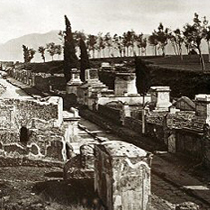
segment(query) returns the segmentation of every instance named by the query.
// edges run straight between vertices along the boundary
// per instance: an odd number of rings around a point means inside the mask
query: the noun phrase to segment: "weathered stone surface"
[[[62,98],[58,97],[49,97],[47,98],[43,98],[39,100],[29,99],[0,99],[0,120],[1,124],[0,128],[1,150],[1,154],[10,157],[25,157],[35,159],[40,159],[57,160],[62,161],[66,159],[66,151],[64,147],[64,142],[70,142],[70,137],[76,135],[76,129],[78,120],[80,119],[78,114],[74,109],[72,114],[68,117],[68,121],[63,121],[63,105]],[[69,133],[69,135],[65,134]]]
[[[136,86],[136,78],[134,73],[119,73],[116,75],[115,82],[115,95],[117,96],[132,95],[136,95],[138,94]]]
[[[170,97],[170,87],[166,86],[154,86],[150,88],[151,96],[151,102],[155,104],[155,110],[160,111],[168,111],[170,106],[171,106]]]
[[[107,208],[111,210],[115,210],[119,209],[126,210],[130,210],[139,209],[144,210],[148,209],[150,193],[150,159],[147,153],[143,150],[130,144],[124,142],[114,141],[109,141],[95,146],[95,188],[98,193],[100,198]]]
[[[199,210],[200,209],[198,205],[192,202],[183,202],[185,203],[178,204],[175,209],[176,210]]]

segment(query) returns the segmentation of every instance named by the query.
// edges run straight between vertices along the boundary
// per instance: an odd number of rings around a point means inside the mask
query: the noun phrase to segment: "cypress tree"
[[[80,77],[83,82],[85,81],[85,71],[86,69],[90,68],[90,64],[88,55],[87,50],[87,48],[83,39],[81,37],[80,40],[79,44],[81,53],[80,58]]]
[[[71,69],[73,68],[77,68],[78,64],[78,59],[76,55],[75,46],[75,45],[71,28],[71,25],[69,20],[65,14],[64,18],[65,18],[66,31],[63,33],[65,33],[64,40],[64,75],[67,83],[71,78]]]
[[[150,72],[148,68],[142,60],[142,59],[135,57],[136,76],[136,86],[139,93],[143,95],[143,97],[145,96],[150,87]],[[144,99],[143,101],[143,106],[144,104]]]

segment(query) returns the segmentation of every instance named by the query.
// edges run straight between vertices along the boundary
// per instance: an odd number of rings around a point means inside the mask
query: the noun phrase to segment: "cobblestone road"
[[[194,202],[200,206],[201,210],[209,210],[210,208],[209,206],[205,204],[200,200],[199,200],[193,196],[191,196],[187,193],[181,189],[171,184],[158,176],[154,174],[152,174],[151,185],[152,183],[151,189],[153,194],[157,196],[163,200],[163,202],[167,203],[168,205],[172,207],[176,204],[177,204],[188,201]]]

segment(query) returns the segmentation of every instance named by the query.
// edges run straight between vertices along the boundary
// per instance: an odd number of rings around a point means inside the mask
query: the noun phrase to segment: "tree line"
[[[54,42],[49,42],[51,43],[47,43],[46,46],[41,46],[38,48],[38,52],[40,53],[42,58],[45,63],[46,59],[46,53],[45,55],[46,51],[47,51],[47,52],[51,57],[53,61],[55,55],[59,55],[58,56],[62,54],[62,46],[58,44],[57,46]],[[36,52],[37,51],[32,48],[30,48],[24,45],[22,45],[23,51],[24,62],[26,63],[31,62],[32,58],[33,59]]]
[[[198,14],[195,12],[192,25],[188,23],[184,25],[183,29],[178,29],[172,30],[166,27],[161,23],[159,24],[158,28],[153,31],[151,35],[147,36],[142,33],[139,34],[132,30],[125,32],[121,35],[115,34],[112,37],[109,31],[105,35],[100,31],[97,35],[89,34],[85,34],[84,31],[78,31],[72,32],[71,30],[71,35],[68,34],[70,23],[67,17],[65,15],[66,31],[60,31],[58,35],[62,43],[61,45],[57,45],[52,42],[44,46],[40,46],[37,51],[40,53],[43,60],[45,63],[45,50],[49,53],[53,60],[55,54],[61,55],[64,51],[64,60],[65,58],[65,44],[69,45],[67,41],[66,43],[66,38],[70,36],[74,43],[74,48],[77,52],[77,54],[81,54],[80,45],[80,40],[82,39],[87,48],[87,52],[89,57],[93,58],[98,57],[96,58],[111,57],[142,56],[146,55],[148,45],[153,46],[153,55],[158,55],[158,51],[161,52],[162,57],[166,55],[166,46],[171,43],[175,55],[179,55],[182,60],[183,58],[183,48],[185,47],[188,54],[192,54],[194,53],[199,54],[201,66],[204,71],[205,67],[204,60],[202,55],[201,44],[202,40],[205,40],[207,42],[209,54],[209,63],[210,61],[210,26],[207,21],[206,17],[200,18]],[[23,45],[24,57],[24,62],[30,62],[34,55],[36,51],[33,49],[29,49]]]

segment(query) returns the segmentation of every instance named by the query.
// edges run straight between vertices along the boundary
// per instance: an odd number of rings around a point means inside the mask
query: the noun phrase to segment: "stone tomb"
[[[67,94],[73,94],[77,95],[77,91],[78,87],[79,86],[83,83],[82,82],[80,78],[80,70],[79,70],[75,68],[73,70],[72,68],[71,74],[72,72],[72,77],[70,81],[67,83],[66,88]]]
[[[168,86],[153,86],[151,87],[149,92],[151,93],[151,101],[155,106],[155,110],[160,111],[169,111],[169,107],[171,106],[170,97],[170,87]]]
[[[103,204],[107,209],[112,210],[147,210],[149,206],[149,199],[151,194],[150,187],[150,183],[151,173],[150,169],[151,163],[151,156],[145,151],[131,144],[119,141],[108,141],[100,144],[95,145],[95,188]]]
[[[206,123],[209,124],[210,124],[210,95],[206,94],[199,94],[195,96],[196,112],[196,116],[203,118],[207,119],[206,120]]]
[[[125,96],[134,95],[138,95],[137,89],[136,86],[136,77],[134,73],[118,73],[116,74],[115,85],[115,95],[118,96]]]

